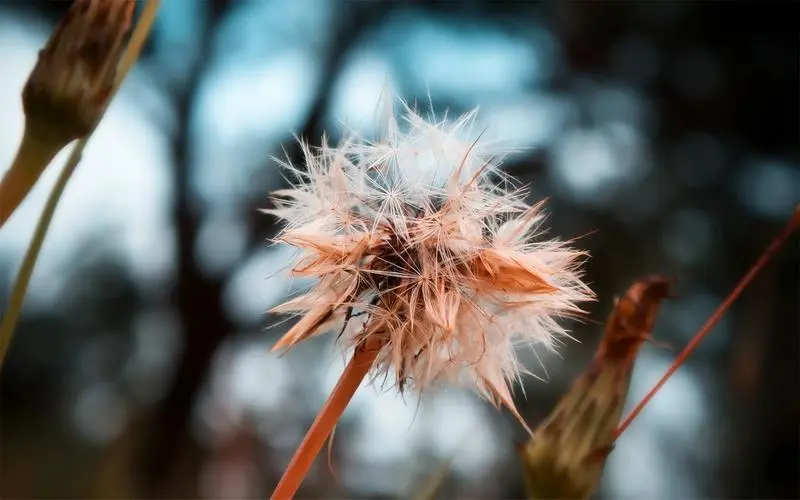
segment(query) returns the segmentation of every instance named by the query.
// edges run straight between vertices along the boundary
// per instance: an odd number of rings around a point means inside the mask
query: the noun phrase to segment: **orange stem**
[[[782,232],[761,255],[757,261],[745,275],[721,305],[714,311],[710,317],[679,355],[667,371],[658,382],[634,408],[616,430],[614,439],[618,438],[629,426],[666,382],[686,360],[697,346],[719,321],[732,304],[749,284],[766,265],[800,224],[800,206],[798,206],[791,220]]]
[[[281,500],[293,498],[313,463],[353,396],[358,387],[372,366],[380,350],[362,345],[357,348],[335,387],[316,418],[283,474],[271,497],[274,500]]]

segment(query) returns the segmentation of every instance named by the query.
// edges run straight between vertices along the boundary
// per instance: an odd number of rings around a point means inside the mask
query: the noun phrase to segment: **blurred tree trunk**
[[[214,25],[221,16],[222,2],[212,1],[196,58],[191,65],[183,88],[177,89],[175,100],[176,131],[173,144],[173,181],[174,191],[173,222],[177,238],[177,273],[173,293],[173,299],[181,321],[183,337],[183,349],[177,363],[174,381],[166,396],[156,407],[150,425],[150,435],[144,455],[144,495],[153,498],[196,496],[201,459],[199,450],[191,435],[191,414],[200,389],[205,381],[214,355],[225,336],[230,333],[232,326],[222,307],[221,300],[223,278],[206,276],[200,268],[195,256],[198,234],[204,217],[203,209],[192,196],[191,183],[192,168],[191,157],[192,146],[189,135],[196,101],[196,95],[207,65]]]
[[[217,1],[212,10],[197,60],[193,65],[185,88],[181,89],[176,98],[177,129],[173,149],[175,200],[173,218],[178,238],[178,270],[175,289],[175,301],[182,321],[184,336],[184,351],[178,363],[175,380],[171,389],[156,411],[151,427],[153,432],[146,455],[146,495],[152,498],[196,495],[201,455],[189,433],[191,412],[200,388],[206,379],[213,356],[224,338],[233,327],[222,308],[220,299],[226,277],[210,278],[202,273],[195,258],[197,237],[203,217],[202,208],[193,203],[190,188],[190,144],[188,133],[196,92],[206,65],[215,21],[228,3]],[[347,12],[337,23],[322,66],[320,85],[299,135],[315,143],[322,136],[323,118],[330,104],[333,87],[351,47],[357,42],[363,30],[372,25],[375,15],[385,13],[386,9],[366,3],[348,4]],[[262,243],[264,235],[257,230],[262,224],[250,224],[250,242]],[[300,150],[292,150],[290,156],[297,158]],[[252,210],[260,218],[267,219],[261,214]]]

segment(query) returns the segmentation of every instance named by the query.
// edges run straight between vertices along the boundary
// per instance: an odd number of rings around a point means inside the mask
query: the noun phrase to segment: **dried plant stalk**
[[[357,347],[351,359],[333,390],[294,455],[270,498],[276,500],[293,498],[325,442],[332,433],[339,419],[367,374],[373,366],[381,346],[373,341]]]
[[[22,102],[25,115],[25,126],[19,150],[11,166],[0,182],[0,228],[28,194],[55,155],[72,141],[85,137],[91,133],[108,105],[117,74],[117,69],[125,39],[129,33],[135,2],[131,0],[75,0],[57,26],[44,48],[40,52],[36,63],[22,92]]]
[[[26,126],[15,157],[11,165],[0,180],[0,229],[3,226],[31,191],[43,172],[57,154],[66,145],[41,139],[29,132],[30,129]]]
[[[789,221],[784,229],[767,248],[722,303],[714,312],[677,357],[667,371],[648,393],[637,404],[616,430],[615,437],[621,435],[667,381],[686,360],[705,337],[716,325],[735,300],[778,252],[787,241],[800,224],[800,205],[798,205]]]
[[[60,198],[69,180],[80,162],[83,151],[107,108],[107,104],[117,92],[128,73],[132,68],[139,56],[152,27],[160,4],[160,0],[147,0],[117,68],[114,83],[106,100],[106,107],[102,108],[91,130],[77,142],[51,191],[41,215],[13,286],[8,306],[0,321],[0,370],[1,370],[12,339],[13,333],[21,312],[26,292],[34,267]],[[8,205],[11,212],[16,207]],[[6,176],[0,185],[6,181]]]
[[[661,301],[668,296],[670,282],[660,277],[648,277],[634,283],[617,303],[607,322],[603,340],[591,364],[575,382],[547,419],[534,431],[534,435],[521,450],[526,482],[530,497],[539,499],[560,498],[588,498],[596,489],[608,454],[612,449],[616,428],[620,418],[636,356],[642,343],[649,337]]]

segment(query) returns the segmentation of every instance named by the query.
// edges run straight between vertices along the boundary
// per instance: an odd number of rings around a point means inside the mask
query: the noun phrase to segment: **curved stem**
[[[27,250],[17,278],[14,283],[9,304],[0,324],[0,371],[2,369],[7,352],[11,342],[13,333],[21,312],[28,285],[37,259],[57,205],[69,179],[79,163],[84,149],[94,130],[84,138],[78,141],[50,194],[38,222],[31,242]],[[148,0],[137,23],[119,67],[116,80],[109,102],[113,99],[123,80],[135,63],[154,22],[161,0]]]
[[[281,500],[293,498],[310,468],[353,396],[358,387],[374,363],[379,350],[362,345],[357,348],[335,387],[326,401],[283,474],[271,497],[272,500]]]
[[[31,242],[26,253],[18,275],[13,288],[7,309],[0,323],[0,370],[3,365],[7,351],[10,345],[14,329],[21,313],[22,307],[32,273],[48,228],[63,190],[72,173],[78,164],[86,142],[82,140],[76,146],[56,182],[39,219]]]

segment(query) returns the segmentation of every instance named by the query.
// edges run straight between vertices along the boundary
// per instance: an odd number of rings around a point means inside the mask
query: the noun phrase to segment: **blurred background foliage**
[[[165,0],[151,43],[91,143],[55,218],[32,282],[26,309],[0,382],[0,496],[7,498],[257,498],[268,494],[344,365],[331,338],[315,340],[280,358],[267,351],[286,326],[263,312],[305,285],[286,278],[287,250],[265,242],[277,229],[274,219],[256,212],[283,183],[271,155],[298,157],[293,132],[316,143],[325,130],[336,140],[345,125],[367,135],[373,133],[377,98],[386,84],[410,101],[454,114],[480,106],[479,122],[489,138],[520,149],[506,163],[509,171],[532,184],[532,198],[550,197],[552,233],[568,237],[585,235],[579,243],[592,254],[587,277],[602,299],[591,307],[593,323],[574,326],[577,339],[558,355],[523,354],[543,382],[531,378],[516,391],[521,411],[533,426],[543,418],[592,354],[614,296],[643,274],[660,273],[676,278],[679,297],[665,304],[654,335],[674,348],[645,347],[634,373],[627,407],[639,399],[786,220],[799,199],[797,4],[714,2],[561,2],[286,0]],[[622,438],[607,464],[601,498],[799,497],[798,248],[796,237]],[[332,454],[333,474],[321,459],[301,491],[305,497],[374,498],[407,496],[445,460],[454,460],[439,495],[443,498],[515,498],[525,491],[515,447],[524,437],[516,422],[460,388],[445,387],[405,401],[391,392],[364,387],[338,427]],[[0,166],[10,162],[23,127],[19,93],[40,47],[69,2],[0,2],[0,48],[2,52]],[[60,165],[57,161],[0,234],[0,309],[4,304],[41,207]]]

